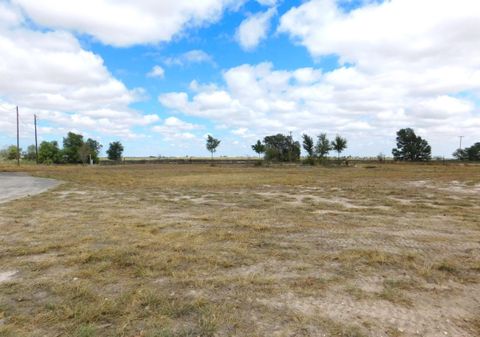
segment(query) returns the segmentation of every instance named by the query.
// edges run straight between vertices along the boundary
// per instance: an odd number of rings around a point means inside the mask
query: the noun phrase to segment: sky
[[[24,149],[34,142],[33,114],[38,116],[39,141],[61,140],[70,130],[102,142],[106,151],[110,142],[122,141],[127,156],[208,156],[204,139],[208,133],[221,140],[217,156],[254,156],[251,145],[268,135],[291,132],[298,141],[303,133],[315,136],[325,131],[331,139],[338,134],[349,139],[345,155],[362,156],[391,155],[398,129],[410,127],[431,143],[433,156],[450,156],[459,145],[459,136],[464,136],[462,145],[467,146],[480,141],[480,3],[472,0],[198,0],[81,0],[0,0],[0,147],[16,143],[15,107],[19,106],[21,145]]]

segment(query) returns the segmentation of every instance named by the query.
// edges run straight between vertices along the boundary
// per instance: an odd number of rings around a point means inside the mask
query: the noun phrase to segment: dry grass
[[[17,272],[14,276],[0,283],[0,336],[123,336],[128,337],[205,336],[477,336],[479,331],[480,293],[480,168],[476,166],[395,165],[385,164],[372,168],[253,167],[182,165],[153,165],[118,167],[24,167],[33,175],[63,180],[64,184],[47,193],[0,205],[0,272]],[[11,171],[17,168],[4,166],[0,170]]]

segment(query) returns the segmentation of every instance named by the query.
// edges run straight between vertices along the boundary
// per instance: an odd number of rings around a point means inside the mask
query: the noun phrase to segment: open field
[[[0,336],[72,336],[76,337],[107,336],[144,337],[203,336],[341,336],[345,337],[378,336],[472,337],[480,335],[480,166],[386,165],[333,168],[311,167],[211,167],[207,165],[158,165],[99,167],[24,167],[32,175],[63,180],[63,184],[43,194],[0,204]],[[15,167],[3,166],[0,170],[13,171]]]

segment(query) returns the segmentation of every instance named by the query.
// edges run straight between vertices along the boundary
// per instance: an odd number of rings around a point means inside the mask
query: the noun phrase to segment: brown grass
[[[386,164],[367,169],[361,166],[345,168],[297,167],[259,167],[183,165],[157,165],[105,167],[23,167],[31,175],[60,179],[65,183],[50,192],[0,205],[0,272],[17,271],[13,278],[0,284],[0,336],[143,336],[419,336],[477,336],[480,294],[480,197],[476,190],[480,185],[480,168],[475,166],[396,165]],[[16,167],[2,166],[0,170],[13,171]]]

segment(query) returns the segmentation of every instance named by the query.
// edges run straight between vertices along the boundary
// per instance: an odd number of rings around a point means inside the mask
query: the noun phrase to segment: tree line
[[[343,151],[347,148],[348,140],[338,134],[331,142],[328,138],[326,133],[320,133],[315,139],[307,134],[302,134],[302,143],[293,139],[292,135],[279,134],[266,136],[263,141],[259,140],[251,146],[252,150],[258,154],[260,159],[263,154],[265,160],[281,162],[296,162],[300,160],[302,147],[307,154],[305,162],[313,165],[317,162],[323,162],[327,159],[330,152],[336,151],[338,160]],[[90,138],[86,139],[80,134],[70,132],[63,139],[63,148],[60,148],[57,141],[45,141],[40,144],[37,157],[35,145],[30,145],[24,153],[20,150],[22,158],[33,161],[37,159],[39,163],[48,164],[73,163],[99,163],[99,154],[103,146],[97,141]],[[397,161],[431,161],[431,147],[425,139],[416,135],[413,129],[406,128],[398,131],[396,135],[396,148],[392,149],[393,158]],[[480,141],[464,149],[457,149],[452,155],[459,160],[480,161]],[[124,148],[120,141],[109,143],[107,154],[109,159],[115,161],[121,160]],[[206,141],[206,148],[211,154],[212,159],[221,141],[208,134]],[[16,146],[12,145],[1,151],[0,156],[8,160],[15,160],[18,154]],[[378,156],[383,159],[383,155]]]
[[[61,149],[57,141],[44,141],[39,145],[38,152],[38,159],[35,145],[30,145],[24,153],[20,148],[20,157],[26,160],[33,161],[37,160],[40,164],[61,164],[66,163],[75,164],[98,163],[100,151],[103,147],[99,142],[93,139],[89,138],[85,140],[83,135],[70,132],[63,139],[63,146]],[[123,145],[118,141],[109,144],[107,152],[108,158],[115,161],[121,160],[124,149]],[[12,145],[1,151],[0,156],[8,160],[15,160],[19,154],[16,146]]]
[[[266,160],[282,162],[292,162],[299,161],[301,156],[301,146],[306,151],[307,155],[306,161],[312,165],[316,160],[324,160],[332,150],[336,151],[339,159],[341,153],[347,148],[347,139],[337,135],[333,141],[330,141],[325,133],[318,135],[316,141],[310,136],[306,134],[302,135],[302,143],[295,141],[291,135],[278,134],[265,137],[263,141],[259,140],[255,144],[251,146],[253,151],[257,153],[259,157],[263,154]]]
[[[294,141],[291,135],[279,134],[265,137],[263,141],[259,140],[251,146],[252,150],[258,154],[260,159],[263,153],[265,159],[282,162],[294,162],[300,160],[301,146],[298,141]],[[432,159],[431,152],[431,147],[427,141],[421,137],[416,135],[413,129],[409,128],[405,128],[398,131],[396,135],[396,148],[392,149],[392,154],[395,161],[428,161]],[[316,141],[310,136],[306,134],[302,134],[302,146],[307,155],[305,162],[311,164],[324,161],[328,158],[329,153],[334,150],[337,154],[337,159],[340,159],[340,154],[347,148],[348,140],[338,134],[331,142],[328,138],[326,133],[321,133],[316,137]],[[480,161],[480,143],[476,143],[468,148],[456,150],[452,155],[459,160]],[[383,160],[384,156],[378,155]]]

